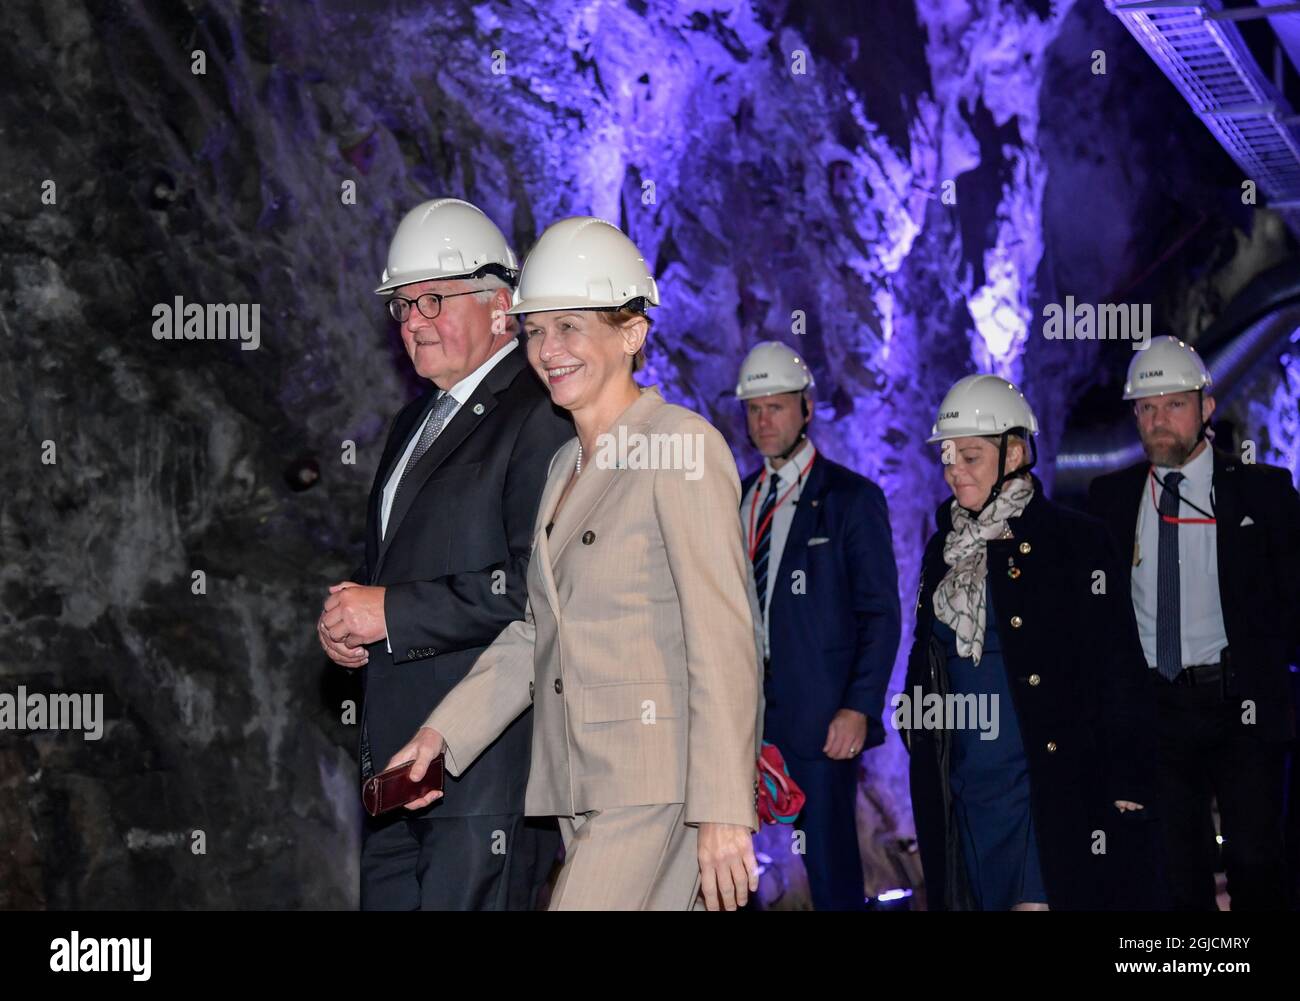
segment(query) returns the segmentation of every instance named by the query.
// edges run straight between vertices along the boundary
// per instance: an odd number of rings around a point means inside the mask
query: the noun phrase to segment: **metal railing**
[[[1291,14],[1296,4],[1225,10],[1218,0],[1203,0],[1195,3],[1172,0],[1107,0],[1107,6],[1144,48],[1249,179],[1266,195],[1271,208],[1283,210],[1294,226],[1293,210],[1300,209],[1300,133],[1295,129],[1300,119],[1251,54],[1235,22],[1244,18]]]

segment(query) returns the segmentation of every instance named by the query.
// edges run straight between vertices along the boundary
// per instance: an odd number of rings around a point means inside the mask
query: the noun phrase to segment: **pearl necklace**
[[[577,454],[575,477],[580,475],[582,467],[583,451],[581,443],[579,443]]]

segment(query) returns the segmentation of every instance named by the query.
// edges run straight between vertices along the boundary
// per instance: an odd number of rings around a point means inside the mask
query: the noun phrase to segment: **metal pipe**
[[[1239,392],[1251,369],[1269,354],[1279,341],[1290,337],[1300,325],[1300,303],[1291,303],[1257,321],[1206,360],[1214,380],[1213,395],[1222,404]]]

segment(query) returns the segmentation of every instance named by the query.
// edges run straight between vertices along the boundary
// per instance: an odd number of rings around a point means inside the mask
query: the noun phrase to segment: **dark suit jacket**
[[[1296,734],[1294,701],[1288,674],[1300,643],[1300,501],[1287,470],[1263,464],[1246,463],[1216,450],[1213,456],[1213,493],[1217,535],[1218,585],[1229,648],[1235,698],[1254,700],[1257,732],[1267,740],[1288,740]],[[1093,480],[1088,497],[1091,510],[1106,522],[1121,552],[1132,562],[1140,503],[1149,502],[1147,479],[1150,464],[1145,461]]]
[[[1152,698],[1129,594],[1129,579],[1100,521],[1050,502],[1035,477],[1035,494],[1021,516],[1008,522],[1015,537],[987,543],[988,580],[1014,711],[1020,727],[1028,768],[1032,813],[1049,907],[1057,910],[1150,908],[1160,901],[1148,854],[1159,847],[1153,833],[1158,814],[1150,766],[1154,746]],[[947,770],[948,731],[936,729],[903,730],[911,755],[911,797],[930,910],[961,906],[960,846],[954,841]],[[910,698],[948,692],[946,656],[934,634],[933,593],[947,570],[942,547],[951,527],[950,500],[939,508],[936,534],[929,540],[923,557],[914,638],[903,692]],[[1112,804],[1117,799],[1142,804],[1146,809],[1122,814]],[[1105,854],[1094,854],[1098,831],[1105,833]],[[1105,589],[1098,589],[1096,571],[1104,572]]]
[[[570,419],[551,404],[549,394],[529,368],[520,347],[494,366],[419,461],[394,501],[385,538],[379,538],[383,486],[437,395],[434,387],[402,410],[394,420],[369,498],[365,562],[356,580],[386,587],[385,614],[392,654],[383,640],[369,646],[370,662],[363,670],[365,697],[361,739],[369,741],[372,768],[377,772],[416,732],[443,697],[468,672],[479,655],[511,621],[523,618],[533,523],[551,457],[574,433]],[[465,816],[522,812],[528,775],[531,739],[531,713],[524,713],[461,778],[447,777],[444,799],[429,808],[430,815]]]
[[[839,708],[853,709],[868,716],[867,748],[884,742],[882,715],[884,698],[898,648],[901,621],[896,568],[887,505],[882,491],[871,481],[818,453],[797,505],[779,567],[770,576],[770,676],[765,686],[766,706],[764,736],[787,754],[820,761],[829,723]],[[742,484],[742,499],[758,477],[756,469]],[[794,573],[802,571],[803,591],[796,594]],[[742,502],[742,518],[748,518],[748,502]],[[814,538],[828,541],[809,545]]]

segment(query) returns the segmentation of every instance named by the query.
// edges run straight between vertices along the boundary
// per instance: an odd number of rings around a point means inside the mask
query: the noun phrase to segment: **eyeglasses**
[[[421,314],[428,319],[435,319],[440,315],[442,300],[465,295],[478,294],[481,290],[474,290],[468,292],[441,294],[429,292],[423,293],[414,300],[394,294],[387,303],[390,314],[398,323],[405,323],[410,314],[411,305],[414,304]]]

